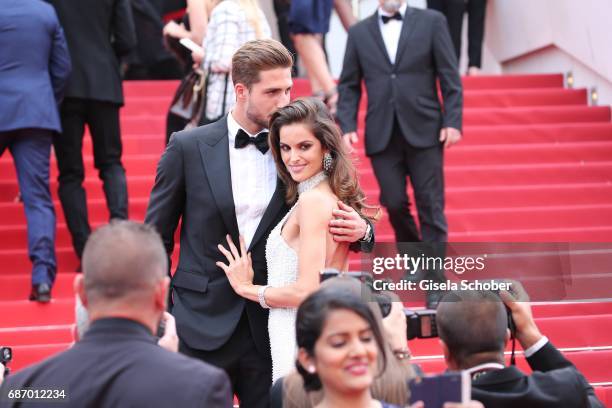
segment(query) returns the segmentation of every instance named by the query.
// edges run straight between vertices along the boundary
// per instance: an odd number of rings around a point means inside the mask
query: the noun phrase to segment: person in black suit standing
[[[472,398],[483,403],[486,407],[507,408],[520,407],[563,408],[603,408],[592,387],[572,363],[561,354],[539,330],[533,318],[527,294],[518,282],[513,282],[510,292],[502,291],[499,296],[490,292],[476,291],[451,292],[444,296],[438,306],[436,322],[447,366],[451,370],[466,370],[472,375]],[[527,376],[515,366],[505,366],[504,351],[510,336],[507,311],[504,305],[510,310],[515,329],[515,335],[523,350],[528,363],[534,372]]]
[[[447,242],[447,225],[444,210],[443,148],[457,143],[461,138],[462,116],[462,88],[457,66],[457,61],[444,17],[439,12],[409,8],[404,0],[380,0],[379,7],[375,13],[349,29],[346,50],[339,85],[338,119],[348,144],[357,142],[357,121],[361,91],[361,81],[365,80],[368,102],[365,133],[365,148],[381,190],[380,201],[386,208],[398,242]],[[420,223],[420,234],[410,213],[405,181],[408,175],[412,184]],[[445,109],[439,102],[436,84],[439,79]]]
[[[39,390],[57,390],[57,397],[52,400],[66,407],[187,407],[220,408],[233,407],[229,380],[223,371],[202,362],[160,347],[154,335],[165,311],[169,282],[165,249],[159,236],[151,226],[129,221],[114,221],[92,233],[83,253],[83,273],[75,278],[75,291],[87,309],[92,323],[85,335],[68,350],[7,377],[0,388],[0,407],[16,407],[24,405],[33,407],[48,406],[51,400],[34,400],[24,404],[19,399],[10,397],[9,391],[28,388]],[[59,398],[60,391],[64,391],[64,398]]]
[[[30,299],[40,302],[49,302],[57,267],[55,248],[55,233],[56,223],[55,212],[49,188],[49,166],[51,146],[54,133],[62,132],[58,110],[71,68],[70,58],[63,32],[53,8],[41,0],[5,0],[0,8],[0,137],[0,157],[8,148],[13,157],[27,221],[28,255],[32,262],[32,287]]]
[[[468,75],[479,75],[482,62],[482,46],[483,42],[486,10],[486,0],[427,0],[427,7],[441,12],[446,16],[458,60],[461,54],[461,44],[464,15],[467,10],[468,16]]]
[[[89,224],[85,191],[82,185],[85,175],[82,153],[82,147],[85,124],[89,129],[93,142],[94,164],[102,181],[107,204],[111,219],[126,219],[128,215],[128,201],[126,175],[121,161],[122,147],[119,120],[119,110],[123,103],[120,69],[120,59],[136,47],[136,37],[129,0],[49,0],[57,12],[60,21],[65,30],[68,46],[73,63],[73,70],[66,89],[66,96],[60,111],[63,133],[54,137],[54,145],[59,171],[59,195],[76,254],[80,258],[91,229]]]
[[[237,243],[241,234],[251,255],[254,272],[253,284],[267,285],[265,248],[268,235],[288,211],[284,186],[278,177],[273,157],[268,145],[268,124],[273,111],[289,103],[292,84],[291,73],[293,63],[292,56],[284,46],[275,40],[263,39],[247,42],[237,50],[232,59],[232,78],[236,95],[236,106],[227,116],[211,124],[173,134],[160,161],[145,220],[156,227],[163,238],[169,255],[173,252],[175,231],[182,218],[179,262],[172,280],[174,302],[172,312],[176,319],[181,352],[226,369],[242,407],[268,407],[272,375],[267,309],[235,294],[223,270],[215,264],[227,260],[217,246],[226,243],[227,236]],[[353,209],[339,204],[342,210],[333,210],[337,219],[331,221],[330,231],[337,240],[352,242],[371,234],[371,230]]]

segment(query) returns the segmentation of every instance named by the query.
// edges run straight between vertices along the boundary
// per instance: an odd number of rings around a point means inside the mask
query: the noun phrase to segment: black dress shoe
[[[43,284],[34,285],[28,300],[32,301],[36,301],[40,303],[48,303],[51,299],[51,289],[50,285],[46,283],[41,283]]]

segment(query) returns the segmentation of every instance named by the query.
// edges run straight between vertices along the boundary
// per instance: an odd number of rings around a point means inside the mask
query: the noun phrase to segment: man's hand
[[[347,147],[349,152],[353,152],[353,147],[352,145],[358,142],[358,135],[356,131],[355,132],[351,132],[343,134],[343,139]]]
[[[367,229],[365,220],[351,207],[338,200],[338,205],[339,209],[335,209],[332,213],[334,217],[329,223],[329,231],[333,236],[335,242],[347,242],[351,243],[356,242],[364,238]]]
[[[406,349],[408,344],[407,333],[407,325],[406,316],[404,312],[403,302],[391,302],[391,310],[388,316],[384,317],[382,320],[385,331],[387,335],[386,337],[393,350]]]
[[[178,352],[179,346],[179,340],[176,329],[176,324],[175,319],[169,312],[164,312],[162,319],[165,326],[164,334],[158,341],[158,345],[167,350],[173,352]]]
[[[500,296],[505,305],[510,309],[516,329],[516,337],[524,350],[528,349],[543,337],[536,324],[533,318],[528,296],[522,285],[516,281],[510,281],[512,285],[511,287],[512,293],[505,291],[500,291]]]
[[[439,141],[443,143],[445,148],[450,148],[454,144],[460,141],[462,136],[460,131],[457,129],[448,127],[441,129],[440,134]]]

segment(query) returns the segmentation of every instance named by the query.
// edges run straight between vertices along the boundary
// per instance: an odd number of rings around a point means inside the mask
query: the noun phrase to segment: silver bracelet
[[[260,286],[258,290],[258,301],[262,308],[268,309],[271,307],[266,303],[265,298],[265,292],[270,286],[268,285],[264,285],[266,286]]]

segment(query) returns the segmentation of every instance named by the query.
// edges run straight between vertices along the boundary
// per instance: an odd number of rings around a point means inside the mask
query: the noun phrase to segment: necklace
[[[327,175],[322,171],[315,175],[303,181],[298,184],[298,193],[301,194],[315,187],[323,181],[327,179]]]

